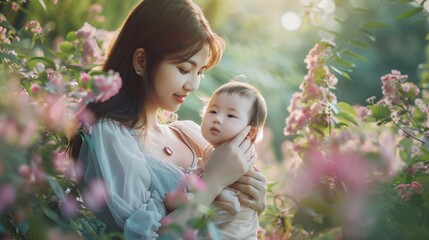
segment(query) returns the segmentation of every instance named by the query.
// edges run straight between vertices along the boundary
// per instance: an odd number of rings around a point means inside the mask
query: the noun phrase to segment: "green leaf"
[[[62,201],[64,201],[65,197],[64,190],[62,188],[54,178],[50,176],[47,176],[46,178],[52,189],[56,196]]]
[[[369,48],[369,44],[363,41],[356,40],[352,40],[351,42],[350,40],[350,43],[358,47],[364,48],[368,49],[366,48]]]
[[[17,57],[16,55],[9,53],[0,52],[0,62],[1,64],[4,60],[8,60],[12,62],[13,63],[18,63],[20,61]]]
[[[327,32],[336,36],[336,37],[343,38],[342,34],[333,30],[328,29],[321,27],[317,27],[321,30]]]
[[[387,107],[383,106],[380,106],[372,105],[367,107],[371,110],[372,115],[371,113],[372,118],[373,117],[377,120],[381,120],[390,119],[390,111]]]
[[[62,52],[68,54],[73,54],[75,52],[75,48],[73,44],[71,42],[67,41],[62,41],[59,45],[59,47],[61,51]]]
[[[372,13],[372,11],[364,8],[357,7],[352,9],[356,10],[355,11],[367,13]]]
[[[367,58],[361,55],[354,52],[348,50],[344,50],[343,52],[342,50],[342,53],[349,56],[357,59],[363,61],[367,62],[368,60]]]
[[[381,22],[375,21],[369,21],[362,27],[367,28],[387,28],[391,26],[389,25]]]
[[[39,2],[44,11],[47,12],[47,8],[45,3],[44,0],[39,0]]]
[[[352,81],[351,77],[345,72],[336,68],[332,66],[329,66],[329,68],[333,70],[335,72],[346,78],[351,81]]]
[[[374,42],[376,39],[376,37],[372,35],[373,34],[365,29],[359,29],[359,33],[360,31],[363,35],[369,39]]]
[[[394,18],[399,21],[399,20],[403,20],[404,19],[409,18],[421,12],[422,12],[423,8],[424,7],[419,6],[419,7],[414,8],[406,11]]]
[[[73,31],[69,32],[66,36],[66,40],[71,41],[73,41],[77,39],[76,31]]]
[[[338,64],[350,69],[355,67],[355,64],[340,57],[336,57],[338,58],[335,58],[335,62],[338,63]]]
[[[267,185],[267,192],[272,192],[272,190],[275,185],[279,184],[279,182],[268,182]]]
[[[36,61],[40,61],[45,63],[47,68],[50,68],[55,69],[55,64],[53,60],[47,57],[34,57],[28,60],[30,61],[27,62]]]
[[[337,115],[337,116],[340,120],[344,120],[353,124],[357,126],[358,125],[355,119],[357,119],[360,117],[352,106],[344,102],[340,102],[336,104],[339,110],[339,112]]]
[[[359,116],[359,115],[356,111],[352,106],[345,102],[338,102],[337,105],[338,109],[339,107],[340,112],[343,112],[349,115],[354,118],[358,118]]]
[[[328,104],[331,110],[332,110],[334,114],[338,114],[339,112],[339,110],[336,105],[331,103],[332,102],[328,102]]]

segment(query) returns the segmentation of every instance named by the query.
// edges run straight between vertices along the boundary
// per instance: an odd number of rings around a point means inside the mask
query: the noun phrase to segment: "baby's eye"
[[[188,74],[191,72],[189,71],[179,67],[178,70],[179,68],[180,73],[184,74]]]
[[[236,116],[232,114],[228,114],[228,116],[227,114],[228,118],[238,118]]]
[[[214,110],[210,110],[209,113],[211,114],[215,114],[218,113]]]

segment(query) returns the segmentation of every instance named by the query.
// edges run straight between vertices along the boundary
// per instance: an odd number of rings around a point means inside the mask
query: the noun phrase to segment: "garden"
[[[198,92],[207,95],[234,76],[241,75],[258,88],[266,99],[269,109],[263,139],[257,143],[258,165],[268,180],[267,208],[260,216],[258,239],[427,239],[429,234],[429,3],[425,0],[297,0],[293,1],[277,0],[196,0],[217,32],[225,38],[228,45],[220,64],[206,73]],[[90,102],[107,100],[118,92],[122,83],[118,73],[99,70],[108,46],[122,20],[137,1],[79,0],[1,0],[0,8],[0,240],[17,239],[123,239],[121,232],[113,232],[91,213],[104,208],[107,196],[103,182],[97,179],[87,185],[82,182],[82,168],[69,159],[66,149],[69,139],[80,126],[93,124],[95,115],[85,107]],[[209,219],[196,219],[188,223],[189,230],[172,225],[170,230],[177,232],[185,239],[197,239],[190,233],[196,229],[208,229],[212,239],[220,239],[215,226]],[[192,96],[178,112],[180,119],[188,119],[200,123],[198,112],[203,105],[197,96]],[[184,204],[196,211],[212,211],[193,204],[191,192]],[[199,189],[194,178],[187,178],[188,183]]]

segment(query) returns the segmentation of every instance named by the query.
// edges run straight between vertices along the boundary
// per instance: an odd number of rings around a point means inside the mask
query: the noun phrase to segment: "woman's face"
[[[247,98],[234,94],[222,93],[213,97],[208,105],[201,124],[201,129],[203,137],[215,147],[217,147],[223,143],[232,139],[242,130],[249,125],[250,112],[253,104]]]
[[[156,69],[154,73],[155,95],[153,106],[156,109],[160,108],[172,112],[177,111],[182,103],[184,102],[189,93],[197,90],[200,83],[200,79],[206,67],[206,63],[209,53],[209,49],[207,45],[198,52],[187,60],[179,63],[175,62],[175,59],[167,59],[162,61]]]

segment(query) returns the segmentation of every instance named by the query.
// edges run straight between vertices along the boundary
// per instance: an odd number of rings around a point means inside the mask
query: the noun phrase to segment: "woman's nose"
[[[200,75],[198,74],[194,75],[193,73],[192,75],[185,84],[184,87],[184,89],[190,92],[193,92],[197,90],[199,86],[200,82]]]

